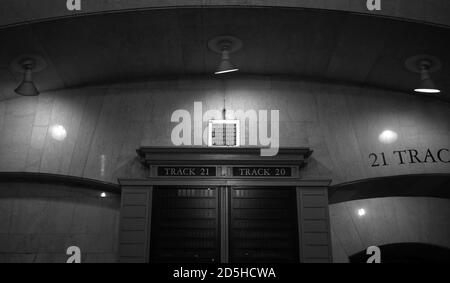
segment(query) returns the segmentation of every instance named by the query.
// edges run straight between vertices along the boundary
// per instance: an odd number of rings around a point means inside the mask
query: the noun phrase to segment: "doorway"
[[[146,171],[146,179],[119,179],[122,191],[119,254],[121,262],[181,262],[185,263],[200,262],[236,263],[257,262],[277,263],[290,262],[330,262],[332,258],[328,208],[328,193],[329,179],[304,179],[300,172],[313,152],[308,148],[280,148],[278,155],[270,158],[260,156],[260,148],[183,148],[143,147],[136,151]]]
[[[152,262],[179,262],[188,263],[192,262],[211,263],[216,262],[220,257],[219,215],[218,194],[217,188],[164,188],[160,187],[155,189],[154,194],[151,235],[151,247],[150,258]]]
[[[154,191],[152,216],[150,260],[154,262],[212,263],[220,261],[221,246],[225,246],[229,255],[229,262],[235,263],[256,262],[298,262],[298,225],[295,188],[211,187],[207,188],[169,187],[156,187]],[[220,202],[221,190],[228,191],[229,202]],[[220,214],[227,214],[228,223],[221,223]]]
[[[295,188],[251,188],[241,187],[231,189],[230,214],[230,261],[239,263],[258,262],[298,262],[298,225]]]

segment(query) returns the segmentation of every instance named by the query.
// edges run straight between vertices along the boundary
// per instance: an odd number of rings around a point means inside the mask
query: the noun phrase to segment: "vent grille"
[[[240,131],[239,120],[209,120],[209,134],[208,145],[212,147],[236,147],[240,146]]]

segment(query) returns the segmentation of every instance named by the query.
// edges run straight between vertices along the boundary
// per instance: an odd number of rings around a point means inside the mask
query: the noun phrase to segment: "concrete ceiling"
[[[232,56],[233,62],[240,67],[242,74],[275,75],[287,75],[305,79],[361,85],[410,92],[419,81],[418,75],[408,72],[404,67],[405,58],[419,54],[429,54],[439,57],[443,64],[442,71],[433,74],[433,79],[444,92],[446,99],[450,102],[450,29],[402,21],[332,11],[250,8],[193,8],[116,13],[70,18],[18,26],[0,30],[0,99],[8,99],[16,96],[13,91],[20,79],[20,75],[11,72],[9,63],[22,53],[34,53],[45,57],[48,68],[34,77],[41,91],[89,85],[154,79],[186,75],[211,75],[219,63],[219,56],[207,49],[207,41],[217,35],[229,34],[239,37],[244,43],[244,48]]]

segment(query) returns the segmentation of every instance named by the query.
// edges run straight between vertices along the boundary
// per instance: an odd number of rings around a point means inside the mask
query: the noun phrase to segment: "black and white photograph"
[[[190,281],[280,280],[289,276],[300,276],[302,263],[401,264],[450,264],[450,0],[0,0],[0,263],[141,263],[168,280]]]

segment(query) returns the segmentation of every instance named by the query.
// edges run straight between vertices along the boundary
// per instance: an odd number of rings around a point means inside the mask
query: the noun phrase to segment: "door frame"
[[[308,148],[280,148],[276,156],[260,156],[261,148],[254,147],[221,148],[207,147],[141,147],[136,151],[146,177],[142,179],[118,179],[122,191],[122,195],[119,237],[119,260],[125,262],[149,262],[153,187],[215,187],[220,189],[220,215],[219,219],[221,227],[221,262],[228,263],[228,227],[222,226],[227,224],[230,216],[224,212],[228,211],[228,195],[231,187],[256,187],[261,188],[288,187],[296,189],[296,194],[299,237],[299,257],[301,262],[331,262],[331,242],[328,206],[328,189],[331,179],[306,179],[303,175],[302,170],[308,163],[313,151]],[[214,174],[202,174],[193,167],[214,168]],[[252,168],[256,170],[250,174],[239,171],[235,172],[236,168]],[[283,175],[277,174],[277,169],[271,168],[288,168]],[[320,241],[314,236],[321,232]],[[177,173],[181,167],[183,173]]]
[[[120,179],[119,182],[122,188],[122,200],[127,194],[127,190],[147,192],[148,197],[147,200],[147,226],[144,233],[141,237],[145,239],[144,244],[146,251],[144,257],[139,259],[143,262],[150,262],[151,237],[153,198],[153,191],[156,187],[160,189],[177,187],[194,188],[201,188],[214,187],[218,189],[219,206],[218,210],[220,214],[218,218],[220,230],[220,259],[221,263],[229,263],[229,222],[230,218],[229,211],[229,199],[230,189],[235,187],[256,188],[260,189],[277,187],[282,188],[292,188],[296,189],[297,220],[298,222],[298,240],[299,256],[300,262],[307,262],[308,260],[303,254],[304,241],[302,241],[303,228],[302,213],[302,194],[303,188],[310,190],[316,189],[322,193],[327,190],[330,180],[307,180],[296,178],[287,179],[259,178],[210,178],[206,179],[202,178],[167,178],[163,179],[159,178],[149,178],[147,179]],[[121,224],[126,221],[123,217],[121,212]],[[331,243],[331,233],[328,233],[329,241]],[[122,262],[123,256],[119,252],[119,256]],[[325,211],[328,215],[328,204]],[[124,238],[121,234],[119,242]],[[330,245],[330,259],[331,257],[331,244]],[[329,229],[329,219],[327,219],[328,224]],[[122,201],[122,206],[124,205],[124,201]]]

